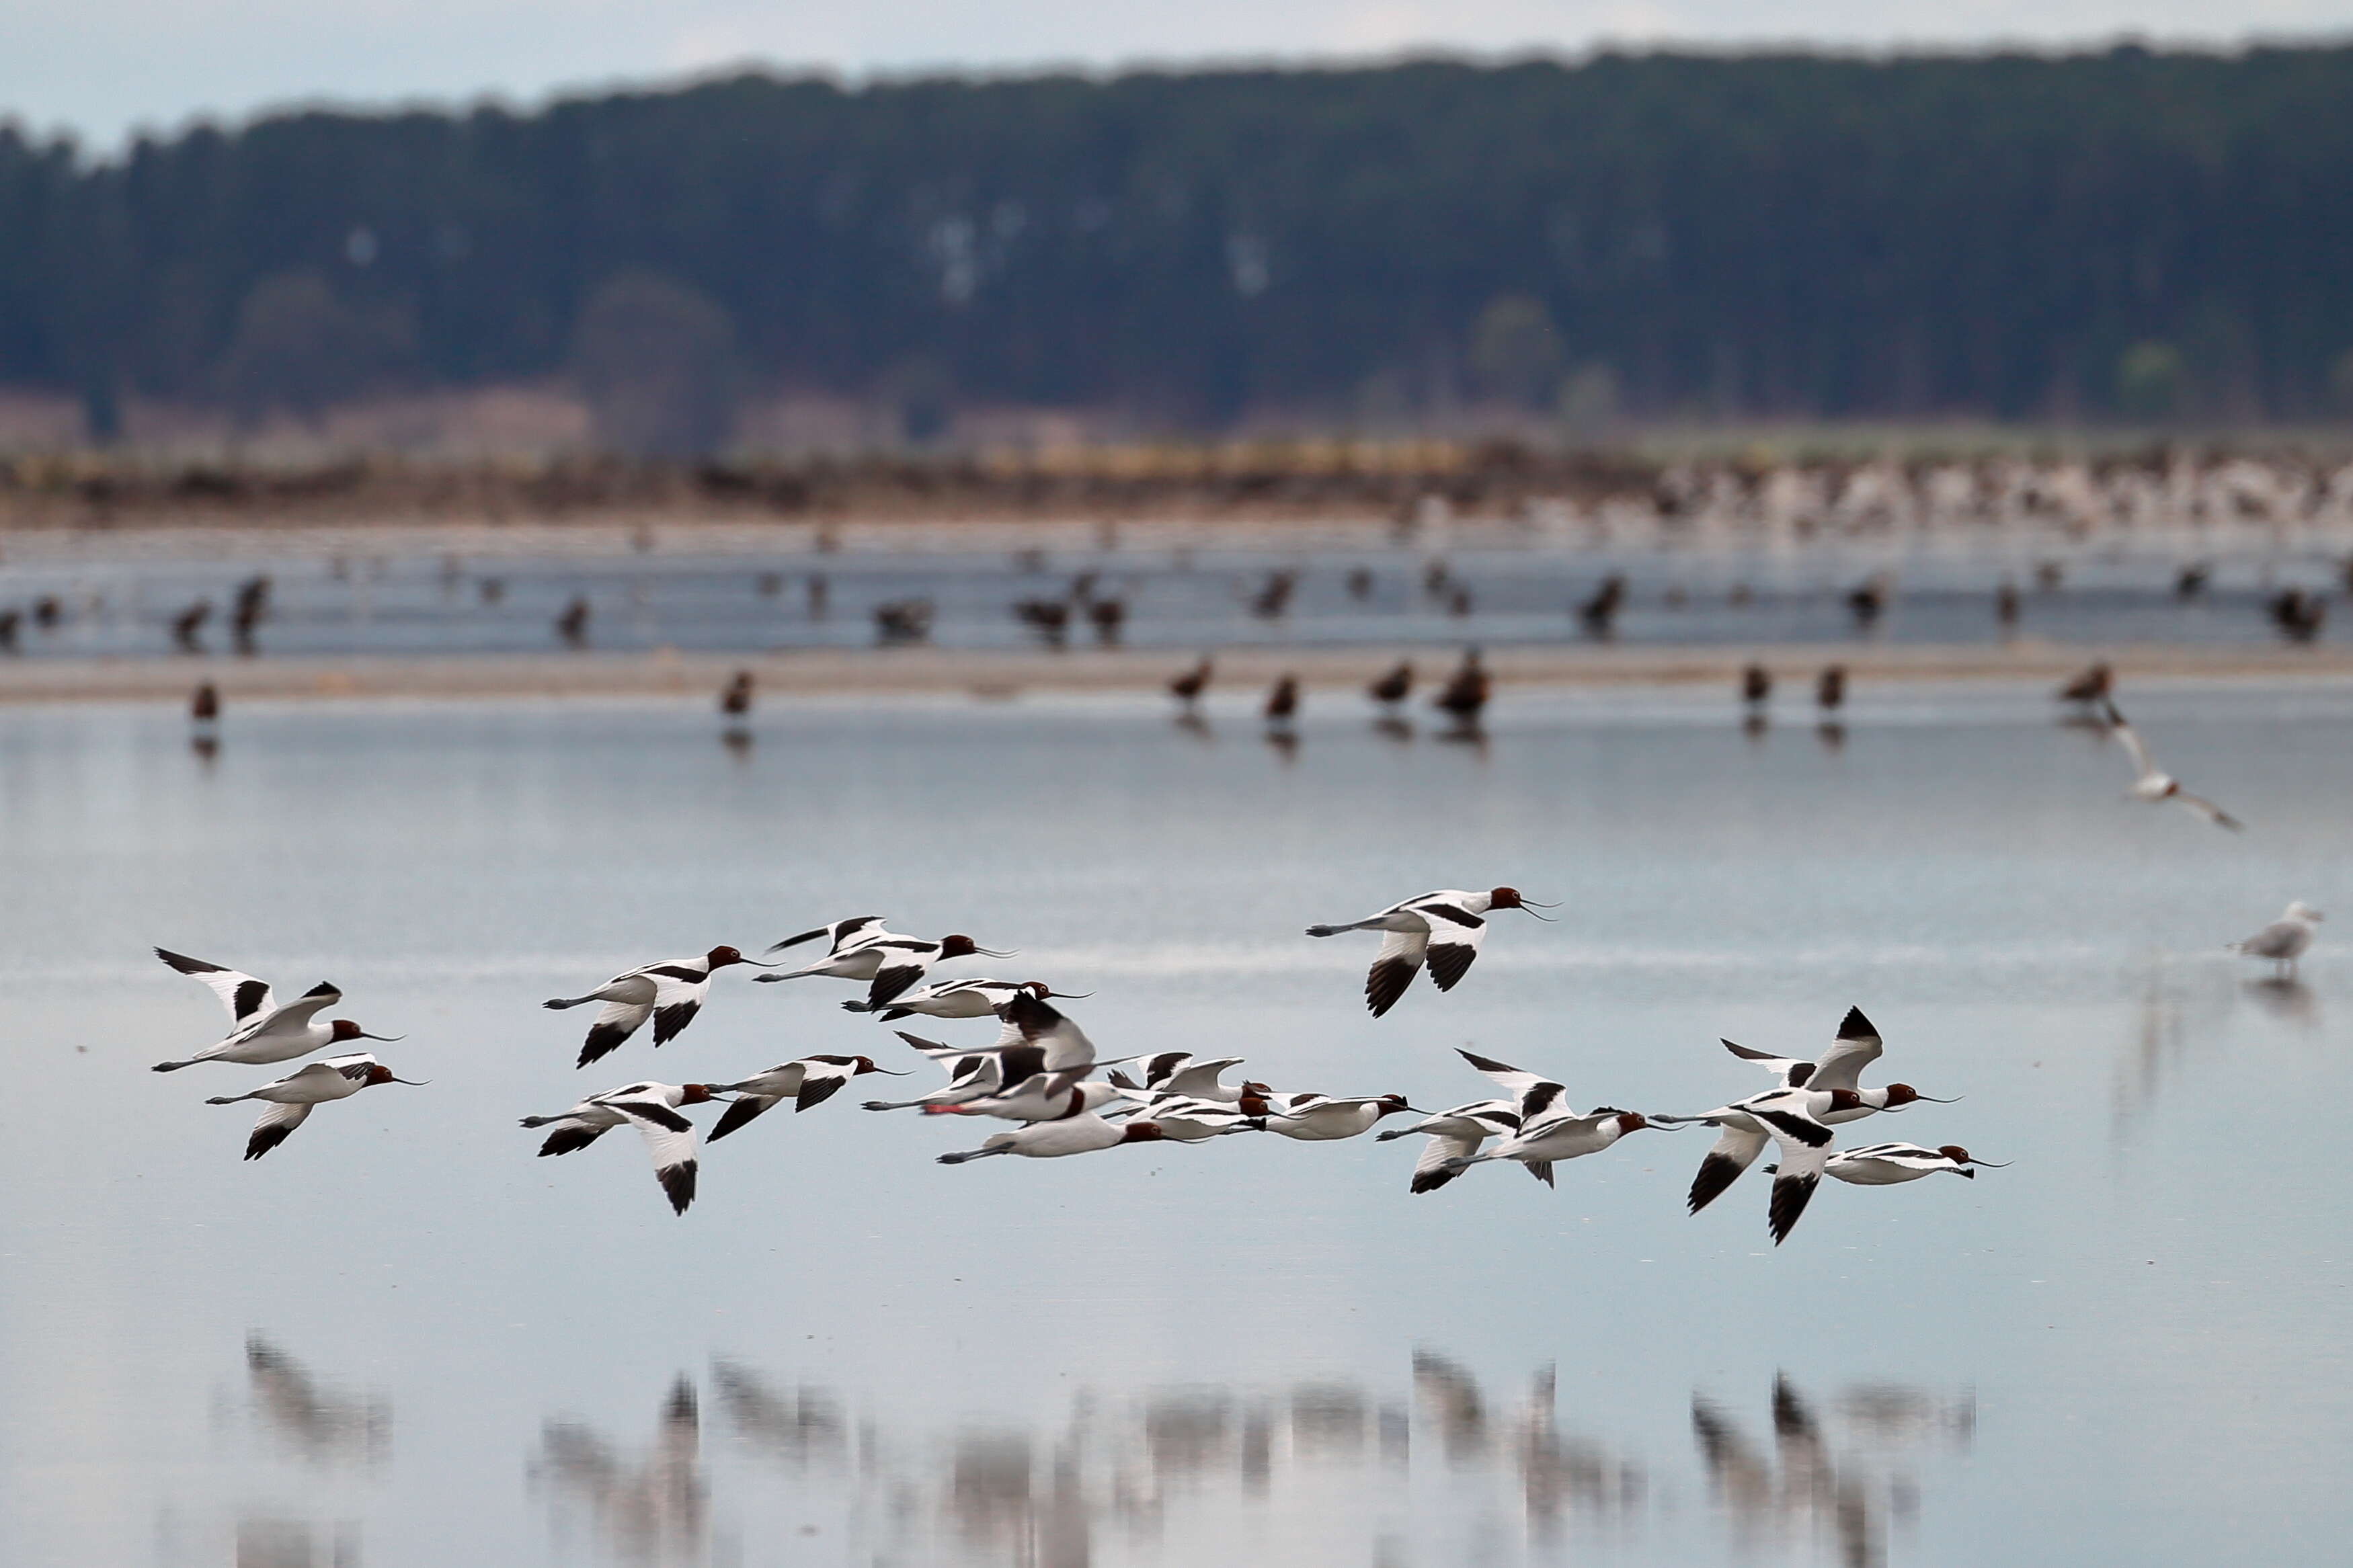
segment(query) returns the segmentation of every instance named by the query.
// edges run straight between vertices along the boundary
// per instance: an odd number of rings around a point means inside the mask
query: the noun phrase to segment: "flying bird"
[[[831,1097],[856,1077],[874,1073],[906,1076],[892,1069],[882,1069],[868,1057],[819,1054],[778,1065],[746,1079],[717,1088],[735,1096],[708,1136],[714,1142],[741,1128],[786,1099],[794,1100],[796,1111],[805,1111]]]
[[[2126,794],[2132,798],[2147,802],[2171,801],[2220,827],[2240,831],[2244,826],[2214,803],[2183,790],[2179,780],[2157,766],[2137,733],[2110,700],[2104,703],[2104,713],[2112,735],[2125,746],[2138,773]]]
[[[1440,889],[1406,900],[1363,920],[1341,924],[1317,924],[1304,928],[1307,936],[1320,938],[1352,931],[1382,931],[1385,939],[1366,978],[1366,994],[1368,1010],[1379,1017],[1393,1006],[1426,963],[1434,984],[1443,992],[1453,988],[1477,957],[1492,910],[1552,908],[1553,904],[1533,905],[1515,889],[1504,886],[1487,891]]]
[[[1908,1142],[1886,1142],[1840,1152],[1831,1156],[1824,1173],[1834,1178],[1852,1184],[1870,1185],[1895,1184],[1946,1172],[1974,1180],[1976,1167],[2004,1168],[2002,1164],[1975,1160],[1963,1146],[1948,1145],[1932,1149]]]
[[[250,1134],[244,1159],[257,1160],[286,1140],[305,1121],[315,1105],[350,1097],[371,1086],[393,1082],[423,1087],[423,1081],[400,1079],[370,1054],[359,1053],[309,1063],[290,1075],[247,1094],[208,1098],[206,1104],[227,1105],[253,1100],[267,1102]]]
[[[734,947],[716,946],[702,957],[656,962],[625,973],[580,997],[550,999],[542,1005],[550,1010],[563,1010],[597,1001],[606,1003],[588,1030],[575,1067],[585,1067],[617,1049],[651,1017],[654,1023],[654,1045],[659,1047],[681,1032],[699,1012],[716,970],[747,962]]]
[[[1056,1119],[1034,1121],[1015,1130],[990,1135],[978,1149],[938,1155],[938,1163],[955,1164],[995,1155],[1017,1155],[1031,1158],[1054,1158],[1110,1149],[1127,1142],[1155,1141],[1163,1136],[1160,1127],[1149,1121],[1133,1120],[1115,1124],[1081,1107],[1078,1095],[1073,1091],[1070,1110]]]
[[[610,1129],[626,1124],[638,1129],[650,1155],[658,1180],[676,1214],[682,1215],[694,1199],[698,1164],[695,1131],[681,1112],[683,1106],[707,1102],[723,1091],[720,1086],[703,1083],[675,1085],[641,1081],[588,1097],[563,1114],[522,1118],[520,1123],[524,1129],[552,1128],[539,1151],[539,1157],[561,1156],[589,1146]]]
[[[348,1018],[322,1022],[317,1016],[340,1004],[343,994],[331,984],[323,983],[281,1008],[268,984],[251,975],[157,947],[156,955],[175,971],[191,976],[213,990],[229,1014],[233,1028],[227,1037],[187,1058],[154,1064],[153,1071],[170,1072],[207,1060],[261,1066],[297,1058],[334,1044],[362,1038],[392,1042],[401,1037],[370,1035]]]
[[[1516,1133],[1521,1121],[1511,1100],[1490,1100],[1461,1105],[1432,1114],[1408,1127],[1386,1129],[1376,1134],[1376,1142],[1388,1142],[1419,1134],[1426,1135],[1426,1142],[1409,1180],[1409,1191],[1417,1194],[1435,1190],[1453,1181],[1487,1139]]]

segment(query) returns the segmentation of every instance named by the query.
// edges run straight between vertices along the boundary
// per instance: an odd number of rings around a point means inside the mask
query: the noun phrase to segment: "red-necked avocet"
[[[1854,1089],[1777,1089],[1695,1117],[1654,1116],[1651,1120],[1666,1127],[1696,1121],[1718,1127],[1721,1134],[1696,1173],[1687,1201],[1690,1213],[1696,1214],[1727,1188],[1754,1162],[1768,1139],[1779,1145],[1780,1155],[1768,1207],[1768,1226],[1777,1246],[1786,1238],[1809,1203],[1829,1158],[1834,1134],[1832,1123],[1871,1114],[1873,1110]]]
[[[1268,1109],[1261,1119],[1264,1130],[1300,1141],[1338,1141],[1361,1135],[1388,1115],[1407,1112],[1425,1116],[1430,1114],[1410,1105],[1402,1094],[1339,1098],[1312,1092],[1280,1094],[1264,1092],[1265,1085],[1250,1084],[1244,1090],[1264,1100]]]
[[[1016,991],[1026,991],[1042,998],[1081,999],[1085,994],[1055,993],[1041,982],[1015,983],[988,978],[951,980],[907,992],[879,1010],[866,1001],[852,1000],[841,1002],[842,1010],[862,1014],[874,1013],[886,1024],[914,1014],[945,1019],[974,1018],[996,1014]]]
[[[1873,1111],[1898,1110],[1915,1101],[1949,1104],[1953,1101],[1924,1095],[1907,1084],[1896,1082],[1877,1089],[1862,1089],[1859,1083],[1859,1074],[1883,1053],[1883,1041],[1874,1026],[1854,1006],[1844,1016],[1831,1047],[1813,1062],[1783,1058],[1724,1039],[1720,1041],[1731,1054],[1778,1075],[1779,1088],[1820,1090],[1838,1089],[1856,1090],[1866,1109],[1862,1113],[1832,1115],[1829,1120],[1833,1125]]]
[[[1010,957],[1014,953],[979,947],[969,936],[957,933],[934,941],[884,932],[853,938],[820,962],[792,972],[758,976],[761,982],[778,982],[805,977],[845,978],[870,982],[863,1011],[881,1011],[920,984],[935,964],[967,956]]]
[[[268,1102],[250,1133],[244,1159],[255,1161],[276,1147],[306,1120],[314,1105],[347,1098],[371,1086],[394,1082],[422,1087],[424,1080],[401,1080],[370,1054],[363,1053],[327,1058],[311,1063],[282,1079],[243,1095],[209,1098],[206,1104],[227,1105],[253,1100]]]
[[[988,1137],[978,1149],[945,1153],[937,1157],[940,1163],[955,1164],[995,1155],[1017,1155],[1031,1158],[1053,1158],[1107,1150],[1127,1142],[1158,1141],[1164,1134],[1155,1122],[1137,1119],[1116,1124],[1083,1109],[1074,1090],[1068,1111],[1056,1119],[1038,1121]]]
[[[926,1110],[956,1106],[997,1093],[1003,1084],[1000,1062],[993,1051],[969,1051],[898,1031],[899,1037],[950,1073],[948,1084],[906,1102],[866,1101],[862,1108],[868,1110]]]
[[[832,1096],[856,1077],[874,1073],[906,1077],[893,1069],[882,1069],[868,1057],[819,1054],[778,1065],[745,1079],[721,1087],[734,1097],[707,1137],[712,1142],[723,1138],[786,1099],[794,1100],[796,1111],[805,1111]]]
[[[1142,1082],[1132,1081],[1115,1070],[1108,1076],[1114,1085],[1148,1096],[1172,1096],[1232,1104],[1241,1097],[1241,1089],[1220,1082],[1222,1070],[1240,1064],[1244,1058],[1202,1058],[1182,1052],[1164,1052],[1144,1058],[1141,1064]]]
[[[1433,1191],[1453,1180],[1487,1139],[1516,1133],[1521,1121],[1512,1100],[1493,1100],[1468,1103],[1430,1115],[1409,1126],[1382,1130],[1375,1141],[1386,1142],[1425,1133],[1428,1139],[1409,1179],[1409,1192],[1419,1194]]]
[[[701,1008],[715,971],[747,962],[736,948],[722,945],[699,957],[655,962],[621,974],[580,997],[548,999],[543,1006],[558,1011],[599,1001],[605,1004],[588,1031],[575,1066],[583,1068],[617,1049],[651,1017],[654,1024],[654,1044],[658,1048],[682,1031]]]
[[[2004,1168],[2005,1163],[1976,1161],[1964,1147],[1956,1144],[1932,1148],[1907,1142],[1886,1142],[1834,1152],[1827,1163],[1826,1173],[1839,1181],[1863,1185],[1896,1184],[1946,1171],[1973,1180],[1976,1167]]]
[[[2184,791],[2179,780],[2158,766],[2138,734],[2110,700],[2104,703],[2104,712],[2111,735],[2125,746],[2137,771],[2137,777],[2126,792],[2130,798],[2151,803],[2171,801],[2214,825],[2230,830],[2241,830],[2244,826],[2213,802]]]
[[[874,941],[892,935],[885,927],[882,916],[864,915],[844,918],[776,942],[766,949],[765,957],[813,942],[824,941],[827,955],[799,969],[758,976],[761,981],[773,982],[803,977],[818,976],[869,980],[881,963],[881,954],[854,959],[849,956]]]
[[[265,1065],[298,1058],[332,1044],[363,1038],[391,1042],[402,1037],[371,1035],[348,1019],[321,1021],[319,1016],[342,1001],[342,992],[325,982],[281,1008],[268,984],[248,974],[158,948],[155,954],[176,971],[199,980],[219,997],[232,1019],[232,1031],[226,1038],[187,1058],[154,1064],[153,1071],[170,1072],[202,1062],[219,1061],[246,1065]]]
[[[2229,944],[2230,950],[2249,957],[2271,961],[2282,975],[2293,975],[2297,962],[2315,939],[2316,923],[2326,919],[2323,912],[2299,900],[2289,903],[2281,918],[2242,941]]]
[[[522,1118],[520,1125],[526,1129],[553,1128],[538,1152],[541,1157],[564,1155],[589,1146],[610,1129],[626,1124],[636,1127],[644,1140],[658,1179],[675,1213],[682,1215],[694,1200],[697,1175],[696,1136],[692,1124],[681,1112],[684,1106],[706,1102],[725,1091],[719,1086],[704,1083],[672,1085],[648,1081],[631,1084],[590,1096],[562,1114]]]
[[[1535,905],[1514,889],[1504,886],[1486,891],[1442,889],[1405,900],[1364,920],[1338,924],[1316,924],[1305,928],[1309,937],[1327,937],[1352,931],[1380,931],[1387,934],[1365,985],[1366,1003],[1373,1016],[1381,1016],[1395,1005],[1425,963],[1440,990],[1451,990],[1477,957],[1492,910],[1519,909],[1530,912],[1556,905]]]

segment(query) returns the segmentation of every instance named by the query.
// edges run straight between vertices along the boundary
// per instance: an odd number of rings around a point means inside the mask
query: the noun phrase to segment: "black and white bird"
[[[989,977],[943,982],[905,993],[880,1010],[878,1021],[888,1023],[913,1014],[950,1020],[994,1016],[1018,990],[1043,997],[1082,1000],[1087,994],[1053,993],[1043,982],[1011,983]],[[845,1011],[863,1014],[879,1012],[865,1001],[852,1000],[839,1004]]]
[[[829,1098],[857,1077],[873,1073],[906,1077],[893,1069],[882,1069],[868,1057],[819,1054],[778,1065],[745,1079],[719,1088],[734,1097],[709,1134],[709,1141],[718,1142],[786,1100],[793,1100],[797,1112],[805,1111]]]
[[[1202,1058],[1185,1052],[1165,1052],[1142,1059],[1140,1081],[1132,1081],[1115,1070],[1109,1076],[1113,1084],[1145,1096],[1168,1095],[1232,1104],[1241,1097],[1241,1088],[1224,1084],[1219,1078],[1224,1069],[1242,1064],[1243,1058]]]
[[[1457,1052],[1473,1068],[1511,1092],[1515,1126],[1484,1154],[1469,1150],[1449,1161],[1449,1174],[1458,1174],[1473,1163],[1500,1159],[1519,1162],[1537,1179],[1552,1186],[1554,1163],[1606,1150],[1626,1132],[1648,1128],[1650,1121],[1641,1114],[1601,1106],[1581,1114],[1570,1108],[1563,1084],[1463,1049]]]
[[[907,1101],[865,1101],[862,1108],[868,1110],[919,1110],[927,1112],[951,1110],[964,1104],[996,1094],[1003,1085],[1002,1065],[994,1050],[968,1051],[897,1030],[898,1037],[946,1070],[950,1076],[946,1085]]]
[[[765,957],[809,942],[822,941],[826,945],[826,956],[797,970],[758,976],[758,980],[769,982],[813,976],[870,980],[881,963],[880,955],[854,957],[866,944],[892,934],[886,930],[882,916],[862,915],[842,919],[776,942],[765,950]]]
[[[1828,1162],[1834,1136],[1833,1123],[1872,1113],[1860,1094],[1851,1089],[1776,1089],[1694,1117],[1655,1116],[1650,1120],[1666,1127],[1694,1121],[1718,1127],[1721,1134],[1699,1167],[1687,1199],[1689,1210],[1695,1215],[1732,1184],[1771,1141],[1779,1145],[1780,1154],[1768,1208],[1768,1225],[1777,1247],[1784,1240],[1808,1205]]]
[[[423,1087],[423,1080],[400,1079],[370,1054],[362,1053],[328,1058],[306,1065],[286,1077],[243,1095],[208,1098],[206,1104],[227,1105],[257,1100],[266,1104],[249,1136],[244,1158],[256,1161],[286,1140],[318,1104],[348,1098],[369,1087],[390,1082]]]
[[[1383,1130],[1376,1135],[1376,1142],[1387,1142],[1420,1134],[1428,1139],[1409,1179],[1409,1191],[1417,1194],[1435,1190],[1453,1180],[1487,1139],[1516,1133],[1521,1121],[1512,1100],[1490,1100],[1456,1106],[1426,1117],[1409,1126]]]
[[[1380,1017],[1394,1005],[1426,963],[1434,984],[1443,992],[1453,988],[1477,957],[1491,911],[1518,908],[1535,915],[1535,909],[1557,907],[1527,900],[1514,888],[1500,887],[1485,891],[1441,889],[1402,901],[1366,919],[1340,924],[1317,924],[1304,928],[1307,936],[1322,938],[1353,931],[1380,931],[1387,934],[1365,985],[1368,1010]]]
[[[2293,975],[2297,962],[2315,939],[2316,923],[2326,919],[2323,912],[2299,900],[2290,902],[2282,916],[2248,938],[2228,945],[2230,950],[2249,957],[2271,961],[2282,975]]]
[[[2130,798],[2151,803],[2171,801],[2216,826],[2237,832],[2244,826],[2214,803],[2183,790],[2179,780],[2156,765],[2144,742],[2110,700],[2104,703],[2104,713],[2111,735],[2126,748],[2137,775],[2126,793]]]
[[[1198,1142],[1229,1134],[1264,1131],[1262,1121],[1270,1109],[1264,1101],[1244,1094],[1234,1104],[1204,1098],[1169,1095],[1152,1097],[1134,1108],[1133,1120],[1152,1121],[1168,1142]]]
[[[543,1006],[557,1011],[600,1001],[605,1004],[588,1031],[575,1066],[583,1068],[614,1051],[651,1018],[654,1024],[653,1044],[658,1047],[682,1032],[701,1009],[713,974],[720,969],[747,962],[736,948],[722,945],[697,958],[660,961],[624,973],[582,996],[544,1001]]]
[[[885,932],[854,939],[817,963],[785,973],[757,976],[762,983],[815,976],[868,980],[869,987],[864,1011],[880,1011],[919,985],[934,965],[965,956],[1011,957],[1015,953],[979,947],[969,936],[954,933],[935,941]],[[797,942],[821,933],[807,933]]]
[[[1862,1090],[1859,1074],[1883,1054],[1883,1040],[1875,1026],[1856,1007],[1849,1007],[1829,1048],[1815,1061],[1779,1058],[1725,1039],[1720,1041],[1732,1055],[1777,1074],[1779,1088],[1818,1089],[1843,1089],[1858,1090],[1873,1110],[1894,1109],[1921,1100],[1947,1103],[1924,1095],[1905,1084],[1894,1083],[1880,1090]]]
[[[1404,1096],[1397,1094],[1339,1098],[1311,1092],[1279,1094],[1266,1092],[1254,1095],[1264,1101],[1267,1109],[1259,1121],[1263,1130],[1296,1140],[1313,1142],[1346,1140],[1362,1134],[1389,1114],[1407,1112],[1423,1116],[1430,1114],[1410,1105]]]
[[[682,1215],[694,1200],[698,1163],[696,1134],[692,1124],[681,1112],[684,1106],[707,1102],[724,1091],[720,1086],[704,1083],[672,1085],[649,1081],[634,1083],[588,1097],[566,1111],[552,1116],[527,1116],[519,1122],[524,1129],[552,1128],[539,1151],[540,1157],[563,1155],[587,1147],[611,1129],[626,1124],[635,1127],[643,1138],[658,1179],[675,1213]]]
[[[1140,1119],[1113,1123],[1082,1107],[1075,1090],[1071,1098],[1071,1109],[1054,1119],[1034,1121],[1012,1131],[992,1134],[977,1149],[938,1155],[939,1163],[955,1164],[995,1155],[1018,1155],[1029,1158],[1053,1158],[1103,1151],[1127,1143],[1159,1140],[1164,1135],[1156,1123]]]
[[[1933,1149],[1908,1142],[1887,1142],[1838,1152],[1828,1160],[1824,1173],[1839,1181],[1860,1185],[1895,1184],[1946,1172],[1974,1180],[1976,1167],[2004,1168],[2001,1163],[1976,1161],[1962,1145],[1947,1145]]]
[[[204,984],[218,996],[231,1018],[232,1030],[225,1038],[187,1058],[154,1064],[153,1071],[169,1072],[206,1061],[263,1065],[295,1059],[334,1044],[363,1038],[391,1042],[401,1037],[370,1035],[350,1019],[321,1020],[319,1015],[341,1003],[343,993],[325,982],[281,1008],[269,984],[254,976],[156,947],[155,954],[170,967]]]

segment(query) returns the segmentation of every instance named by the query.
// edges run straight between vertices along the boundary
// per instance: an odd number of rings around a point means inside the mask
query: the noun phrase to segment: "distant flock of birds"
[[[1395,1114],[1417,1118],[1378,1136],[1425,1140],[1407,1184],[1416,1194],[1441,1188],[1481,1163],[1514,1163],[1550,1186],[1558,1163],[1602,1152],[1630,1132],[1702,1124],[1717,1130],[1688,1190],[1689,1211],[1705,1209],[1772,1146],[1767,1227],[1777,1246],[1788,1237],[1823,1179],[1881,1187],[1989,1166],[1960,1145],[1884,1142],[1838,1150],[1838,1127],[1934,1099],[1902,1082],[1864,1089],[1860,1077],[1883,1052],[1881,1035],[1859,1008],[1849,1008],[1828,1047],[1808,1061],[1722,1042],[1736,1058],[1773,1076],[1772,1087],[1692,1114],[1647,1114],[1608,1105],[1575,1110],[1561,1082],[1467,1050],[1458,1054],[1504,1092],[1431,1112],[1397,1093],[1338,1096],[1223,1079],[1243,1058],[1183,1053],[1104,1059],[1079,1024],[1053,1003],[1074,998],[1041,982],[937,978],[940,966],[970,957],[1010,958],[960,933],[932,940],[899,934],[871,914],[839,920],[773,943],[765,958],[817,944],[823,955],[791,970],[726,947],[634,968],[579,994],[545,1001],[553,1011],[599,1004],[577,1053],[577,1068],[605,1059],[649,1025],[655,1047],[675,1039],[698,1015],[720,970],[751,963],[761,984],[830,977],[864,987],[843,1009],[878,1020],[996,1018],[1000,1032],[987,1047],[958,1047],[902,1032],[897,1037],[945,1075],[943,1084],[905,1100],[865,1101],[866,1110],[993,1119],[1014,1125],[937,1159],[951,1165],[993,1157],[1061,1158],[1149,1142],[1200,1142],[1250,1132],[1319,1143],[1360,1136]],[[689,1108],[724,1102],[708,1142],[728,1138],[786,1100],[806,1112],[865,1075],[907,1076],[865,1054],[817,1053],[728,1082],[634,1082],[582,1098],[565,1110],[522,1118],[521,1127],[544,1132],[540,1156],[572,1154],[623,1125],[639,1132],[667,1201],[682,1215],[695,1198],[701,1144]],[[1382,937],[1363,989],[1372,1016],[1387,1016],[1424,972],[1440,993],[1461,984],[1478,956],[1494,914],[1554,908],[1500,887],[1427,892],[1358,920],[1306,926],[1311,939],[1375,931]],[[324,1018],[343,998],[326,983],[281,1005],[265,980],[159,947],[160,960],[213,990],[229,1015],[230,1033],[211,1047],[153,1068],[167,1073],[206,1063],[275,1064],[361,1040],[391,1041],[346,1018]],[[366,1051],[325,1058],[244,1094],[209,1098],[207,1104],[262,1103],[244,1156],[259,1160],[286,1140],[318,1105],[403,1079]],[[2323,916],[2300,902],[2233,949],[2292,972]],[[2155,771],[2126,731],[2143,772],[2135,797],[2177,801],[2225,826],[2231,821]]]

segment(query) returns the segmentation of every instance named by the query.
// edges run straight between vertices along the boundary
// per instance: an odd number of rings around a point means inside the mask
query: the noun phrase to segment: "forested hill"
[[[1262,406],[1393,417],[1473,400],[1517,400],[1577,418],[1649,413],[2314,417],[2353,399],[2353,48],[2261,49],[2232,57],[2123,49],[2066,58],[1599,57],[1588,62],[919,81],[863,88],[748,76],[678,89],[565,100],[534,112],[298,113],[142,142],[111,162],[0,134],[0,382],[77,391],[101,422],[121,395],[300,406],[393,386],[478,384],[563,373],[607,396],[721,404],[745,389],[796,385],[902,398],[915,426],[960,400],[1123,407],[1207,427]],[[666,438],[689,439],[709,421],[690,410]]]

